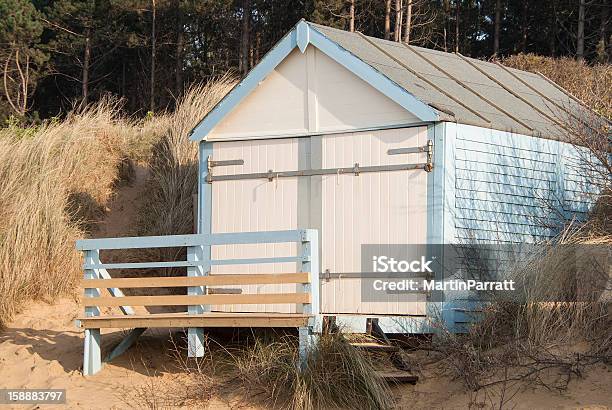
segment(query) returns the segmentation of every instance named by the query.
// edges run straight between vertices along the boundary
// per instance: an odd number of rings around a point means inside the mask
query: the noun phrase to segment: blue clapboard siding
[[[586,166],[584,162],[596,163],[593,157],[584,150],[578,151],[572,147],[563,147],[565,150],[565,170],[563,183],[564,193],[564,207],[568,215],[578,215],[583,218],[590,208],[595,204],[600,188],[605,182],[602,177],[604,173],[597,172],[592,166]]]
[[[596,200],[602,177],[585,166],[586,150],[580,150],[569,144],[556,141],[454,123],[445,123],[443,147],[438,143],[437,149],[443,151],[443,155],[436,155],[436,160],[444,162],[437,167],[438,180],[443,180],[443,198],[441,221],[433,225],[436,234],[431,237],[441,237],[446,244],[503,243],[521,244],[532,243],[551,238],[558,233],[564,221],[571,218],[584,219]],[[479,302],[474,294],[463,292],[445,292],[445,301],[442,305],[444,319],[453,331],[463,331],[474,318]],[[491,260],[490,266],[506,261],[511,264],[515,256],[497,254]]]
[[[597,198],[598,185],[593,183],[597,175],[590,174],[584,165],[585,151],[581,151],[567,143],[466,125],[447,123],[445,138],[445,188],[444,237],[446,243],[504,242],[513,243],[535,242],[552,237],[558,233],[564,219],[574,217],[582,220]]]

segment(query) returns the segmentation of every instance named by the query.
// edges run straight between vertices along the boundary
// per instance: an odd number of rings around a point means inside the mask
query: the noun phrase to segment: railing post
[[[319,262],[318,231],[310,229],[303,231],[302,245],[301,254],[304,258],[301,263],[301,272],[309,272],[310,282],[302,285],[303,292],[311,294],[310,303],[302,305],[302,312],[311,316],[307,327],[301,327],[299,330],[299,365],[302,370],[306,367],[307,360],[309,352],[313,349],[316,343],[316,337],[315,333],[320,333],[320,328],[321,324],[319,312],[320,312],[319,300]]]
[[[203,328],[188,328],[188,357],[202,357],[204,354],[204,333]],[[201,262],[205,260],[204,250],[204,246],[189,246],[187,249],[187,260],[191,262]],[[187,275],[191,277],[203,276],[207,273],[205,266],[199,266],[187,267]],[[207,311],[210,311],[210,307],[203,305],[190,305],[188,308],[188,314],[193,315],[202,314]],[[188,288],[188,295],[190,296],[206,294],[206,288],[203,286],[193,286]]]
[[[101,368],[101,336],[100,329],[85,329],[84,348],[83,374],[87,376],[97,373]],[[87,250],[85,253],[85,264],[91,265],[100,263],[99,254],[99,250]],[[87,306],[87,302],[85,299],[85,316],[99,316],[100,312],[98,306]],[[100,291],[96,288],[85,288],[85,298],[100,297]],[[84,279],[99,279],[98,274],[96,269],[85,269],[84,274]]]
[[[212,229],[212,186],[206,180],[209,173],[208,160],[212,157],[213,151],[213,147],[212,143],[206,142],[200,142],[199,146],[198,181],[198,208],[196,225],[198,234],[210,234]],[[188,276],[202,276],[207,275],[210,271],[211,245],[188,246],[188,261],[208,261],[207,266],[188,267]],[[188,328],[188,357],[202,357],[204,354],[204,328]],[[210,306],[195,305],[188,307],[188,314],[201,314],[210,310]],[[188,290],[188,295],[206,295],[206,287],[190,287]]]

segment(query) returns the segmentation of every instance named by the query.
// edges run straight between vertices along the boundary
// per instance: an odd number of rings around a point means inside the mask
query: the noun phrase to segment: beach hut
[[[427,309],[426,295],[415,296],[413,302],[363,301],[359,275],[363,270],[361,250],[364,244],[450,244],[468,240],[516,243],[533,242],[553,236],[559,227],[551,221],[551,205],[567,216],[586,213],[592,201],[583,167],[578,166],[577,148],[562,140],[567,137],[561,118],[583,109],[578,101],[546,77],[463,56],[398,43],[300,21],[193,130],[189,138],[200,144],[199,233],[246,232],[310,228],[320,232],[321,313],[334,315],[357,330],[366,328],[366,318],[378,316],[384,327],[391,328],[395,316],[426,317]],[[213,249],[213,257],[283,256],[291,250],[280,246],[232,246]],[[260,305],[255,309],[276,310],[280,306]],[[226,306],[222,309],[241,310],[243,306]]]
[[[435,258],[437,245],[475,243],[532,243],[554,236],[560,227],[555,218],[583,217],[593,204],[596,183],[579,161],[588,152],[569,143],[563,119],[578,117],[585,109],[580,102],[544,76],[462,56],[407,45],[300,21],[193,129],[189,138],[200,146],[196,233],[189,235],[78,240],[77,248],[85,252],[85,315],[77,323],[85,329],[84,374],[94,374],[101,368],[100,328],[135,328],[111,353],[108,360],[124,352],[147,327],[188,328],[189,356],[202,356],[204,349],[203,327],[299,327],[300,357],[304,361],[313,335],[321,331],[325,317],[332,317],[348,331],[365,332],[374,325],[383,333],[430,333],[432,313],[440,314],[451,330],[465,320],[451,292],[383,293],[383,297],[369,298],[372,289],[364,285],[364,274],[369,272],[366,247],[389,244],[425,246],[427,257]],[[102,263],[100,250],[185,246],[187,258],[182,261]],[[187,269],[187,277],[113,278],[107,269],[156,269],[171,267]],[[121,288],[188,287],[187,295],[125,296]],[[182,313],[137,315],[131,306],[188,306]],[[121,307],[122,316],[101,313],[102,307]],[[100,296],[105,287],[113,297]]]

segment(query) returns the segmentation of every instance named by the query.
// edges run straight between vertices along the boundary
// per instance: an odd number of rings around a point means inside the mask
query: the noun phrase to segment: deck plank
[[[86,288],[106,288],[110,287],[121,288],[146,288],[169,287],[208,286],[242,285],[263,284],[280,284],[303,283],[309,283],[309,273],[280,273],[278,274],[213,274],[205,276],[195,277],[180,276],[176,277],[151,277],[129,278],[95,279],[86,279],[81,281],[81,287]]]
[[[140,327],[175,328],[200,327],[299,327],[307,324],[310,315],[285,313],[242,313],[208,312],[204,314],[191,315],[184,313],[159,314],[124,316],[109,316],[83,317],[78,319],[80,327],[85,328],[136,328]]]
[[[128,305],[133,306],[177,306],[200,305],[249,304],[295,304],[310,303],[310,293],[271,293],[269,294],[229,294],[199,295],[145,296],[107,297],[100,297],[84,298],[82,303],[86,306],[96,306],[103,307]]]

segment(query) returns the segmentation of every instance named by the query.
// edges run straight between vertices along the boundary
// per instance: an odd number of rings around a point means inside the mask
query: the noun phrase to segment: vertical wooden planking
[[[387,301],[371,302],[362,302],[360,278],[350,277],[338,278],[337,274],[353,274],[361,272],[361,244],[411,243],[424,244],[427,239],[427,174],[423,169],[411,171],[370,173],[356,176],[350,174],[322,176],[322,201],[321,268],[324,272],[328,269],[335,277],[322,281],[322,312],[328,313],[395,314],[407,314],[424,315],[426,306],[423,295],[410,295],[415,302],[400,302],[399,295],[389,295]],[[427,138],[427,129],[423,127],[328,135],[322,137],[323,168],[350,167],[357,163],[362,166],[413,163],[425,163],[425,154],[387,155],[388,149],[425,145]]]
[[[303,135],[307,133],[345,131],[376,127],[398,126],[420,122],[420,118],[409,111],[313,46],[308,46],[304,53],[294,50],[247,96],[209,133],[208,140],[213,141]]]
[[[212,184],[214,205],[212,231],[216,233],[227,232],[250,232],[295,229],[299,227],[308,227],[308,202],[298,204],[298,196],[307,197],[309,178],[281,178],[270,181],[265,179],[228,181],[219,181]],[[214,160],[241,159],[245,161],[243,166],[220,167],[212,169],[216,175],[235,174],[253,172],[266,172],[270,169],[277,170],[297,170],[300,163],[309,160],[309,139],[257,140],[238,142],[216,142],[214,148]],[[274,244],[226,245],[213,247],[213,259],[232,258],[279,257],[297,255],[298,247],[293,243]],[[295,271],[298,266],[294,263],[280,263],[282,264],[227,266],[213,266],[214,273],[229,273],[288,272]],[[265,305],[235,305],[213,306],[213,310],[241,312],[295,312],[295,305],[267,304]],[[295,292],[295,284],[259,285],[231,286],[248,293]]]
[[[307,89],[306,98],[307,96],[306,112],[309,132],[315,132],[319,130],[319,119],[318,110],[317,89],[318,85],[317,76],[317,68],[316,59],[317,51],[312,45],[306,49],[306,65],[305,63],[307,82]]]

